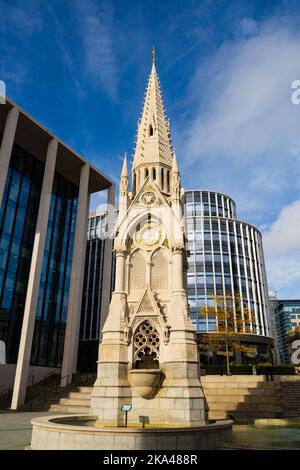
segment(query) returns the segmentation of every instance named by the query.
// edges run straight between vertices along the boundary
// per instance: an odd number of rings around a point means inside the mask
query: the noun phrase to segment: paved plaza
[[[52,415],[56,414],[43,411],[41,412],[18,412],[6,410],[0,410],[0,450],[24,450],[26,445],[30,444],[32,428],[31,425],[31,419],[39,416]]]

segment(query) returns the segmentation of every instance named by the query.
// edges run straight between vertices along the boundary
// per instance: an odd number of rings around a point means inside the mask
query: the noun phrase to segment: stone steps
[[[256,383],[252,382],[246,383],[248,382],[244,382],[240,384],[237,382],[229,383],[231,382],[224,382],[226,383],[218,382],[202,382],[202,386],[205,388],[209,389],[214,388],[218,388],[223,390],[230,389],[242,389],[240,388],[249,389],[255,389],[257,390],[269,388],[267,389],[273,389],[274,386],[272,382],[260,382]],[[277,384],[275,384],[276,388]]]
[[[59,404],[65,406],[65,405],[70,406],[77,406],[81,407],[81,406],[85,407],[89,407],[90,405],[90,398],[83,398],[79,397],[75,398],[61,398]]]
[[[255,411],[255,417],[253,417],[253,414],[246,411],[234,410],[223,411],[221,410],[212,410],[209,414],[209,420],[218,420],[227,419],[230,417],[234,418],[235,423],[242,424],[246,424],[254,422],[255,419],[274,419],[279,417],[279,413],[274,411],[273,412],[269,411]]]
[[[278,404],[264,403],[246,403],[240,402],[242,403],[232,402],[208,402],[209,408],[210,410],[223,411],[227,411],[229,412],[233,410],[255,413],[256,411],[261,412],[280,412],[282,407]]]
[[[262,375],[233,375],[229,376],[225,375],[222,376],[218,375],[204,375],[206,376],[201,376],[201,379],[202,383],[209,382],[209,383],[213,381],[216,382],[228,382],[233,383],[237,382],[239,383],[243,382],[256,383],[261,382],[265,382],[265,377]]]
[[[77,393],[91,394],[93,390],[93,387],[85,386],[86,387],[82,386],[78,386],[75,391],[77,391]]]
[[[283,411],[281,417],[288,418],[300,417],[300,382],[298,381],[290,382],[292,381],[282,381],[280,385],[281,385],[281,398]]]
[[[90,414],[90,407],[74,405],[63,405],[59,404],[57,405],[51,405],[49,409],[49,411],[53,412],[64,413],[80,414],[81,413],[86,414]]]
[[[206,397],[209,409],[209,419],[226,419],[230,415],[238,423],[249,423],[258,418],[275,418],[279,416],[282,410],[280,399],[280,387],[279,383],[273,382],[267,382],[263,376],[207,376],[202,378],[203,391]]]
[[[228,402],[243,403],[265,403],[280,404],[280,397],[275,395],[269,395],[265,393],[261,395],[239,394],[225,394],[227,395],[215,394],[205,393],[206,398],[208,403],[212,402],[218,402],[218,403],[222,402],[226,403]]]
[[[90,399],[91,394],[92,393],[83,391],[84,392],[71,392],[68,394],[68,398],[75,399],[79,398]]]
[[[250,396],[248,395],[255,396],[265,396],[265,395],[270,393],[274,393],[274,390],[271,388],[265,389],[267,388],[261,388],[257,389],[253,388],[228,388],[216,387],[218,388],[213,387],[209,387],[205,384],[203,387],[204,391],[205,389],[206,395],[221,395],[219,396],[233,395],[231,394],[242,396]]]
[[[262,376],[232,376],[228,377],[220,376],[207,376],[202,378],[203,391],[206,397],[209,408],[209,420],[227,419],[229,414],[234,419],[236,423],[250,423],[257,419],[263,418],[296,417],[300,417],[300,380],[298,383],[290,382],[266,382]],[[39,409],[53,411],[60,414],[67,413],[79,413],[90,414],[90,396],[94,387],[73,386],[66,389],[59,389],[57,394],[49,394],[47,401],[48,408],[42,401],[36,403]],[[284,403],[284,416],[282,412],[282,403]]]

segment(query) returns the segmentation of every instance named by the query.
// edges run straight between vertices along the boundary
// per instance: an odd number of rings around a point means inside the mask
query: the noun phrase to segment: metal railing
[[[50,386],[49,381],[54,375],[59,375],[56,373],[62,369],[58,368],[57,368],[53,370],[48,374],[39,382],[35,385],[39,385],[41,388],[37,391],[29,394],[27,395],[31,395],[25,400],[25,403],[28,403],[30,400],[30,411],[34,410],[33,409],[33,405],[34,399],[43,394],[43,403],[45,403],[47,398],[47,394],[49,390]]]
[[[1,390],[0,399],[0,407],[1,405],[9,402],[12,396],[14,388],[14,385],[10,387],[2,391]],[[26,391],[28,387],[28,382],[31,382],[31,388],[34,384],[35,375],[30,375],[27,379]]]
[[[79,371],[75,374],[68,374],[62,377],[58,377],[58,379],[55,385],[55,394],[58,395],[59,390],[66,389],[71,385],[83,386],[87,384],[92,379],[96,379],[96,371],[92,368],[82,372]],[[34,401],[37,397],[42,396],[42,403],[45,404],[49,395],[50,390],[53,390],[53,381],[51,384],[50,380],[56,373],[56,372],[61,369],[57,368],[46,376],[41,382],[42,386],[36,393],[32,393],[27,402],[30,401],[30,412],[33,408]],[[65,386],[60,385],[65,381]]]

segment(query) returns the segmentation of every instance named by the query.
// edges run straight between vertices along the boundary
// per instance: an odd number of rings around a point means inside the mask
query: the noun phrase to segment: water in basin
[[[239,445],[252,447],[273,448],[300,448],[300,423],[287,426],[266,426],[244,425],[233,425],[233,443]]]

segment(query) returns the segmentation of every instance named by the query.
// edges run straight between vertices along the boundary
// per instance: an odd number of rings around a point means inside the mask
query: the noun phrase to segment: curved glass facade
[[[244,325],[238,332],[268,336],[267,314],[268,294],[261,234],[255,227],[236,219],[236,210],[234,201],[225,195],[215,192],[194,190],[186,192],[186,219],[188,260],[187,283],[188,298],[192,320],[198,332],[211,332],[216,330],[216,320],[212,318],[203,318],[198,315],[201,307],[212,305],[214,297],[239,298],[241,312],[247,309],[253,313],[253,319],[249,325]]]

